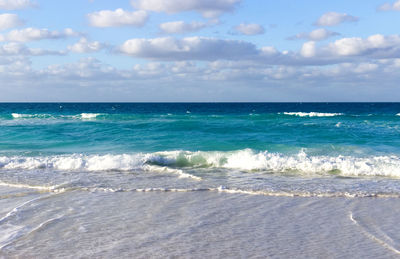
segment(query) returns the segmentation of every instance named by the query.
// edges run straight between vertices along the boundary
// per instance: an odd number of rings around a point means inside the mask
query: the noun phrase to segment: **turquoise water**
[[[0,257],[55,258],[85,257],[106,258],[157,258],[174,257],[185,258],[222,257],[319,258],[328,255],[335,258],[392,258],[400,253],[400,232],[398,224],[400,189],[400,103],[280,103],[144,104],[103,103],[93,104],[59,103],[12,104],[2,103],[0,109]]]
[[[349,154],[353,152],[366,154],[400,154],[400,115],[400,104],[263,104],[258,104],[0,104],[0,152],[5,155],[80,153],[95,154],[100,153],[152,152],[171,150],[206,151],[229,151],[249,148],[254,150],[289,153],[297,152],[304,147],[317,154]]]
[[[0,107],[0,181],[4,184],[20,184],[40,186],[55,186],[61,182],[65,186],[84,187],[105,186],[116,189],[127,188],[209,188],[233,190],[319,194],[329,195],[346,193],[368,195],[383,194],[400,195],[398,180],[400,172],[400,103],[139,103],[2,103]],[[172,179],[157,179],[161,174]],[[144,182],[136,186],[140,178]],[[88,176],[95,178],[87,181]],[[119,172],[124,172],[122,179]]]

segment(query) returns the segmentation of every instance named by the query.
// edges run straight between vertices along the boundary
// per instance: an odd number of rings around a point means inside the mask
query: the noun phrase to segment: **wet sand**
[[[207,192],[88,192],[80,190],[57,193],[47,192],[39,192],[29,189],[5,187],[0,187],[0,256],[7,258],[11,257],[32,258],[79,258],[84,257],[107,258],[111,257],[160,258],[170,257],[189,258],[219,258],[223,257],[240,258],[392,258],[400,255],[400,227],[398,223],[398,216],[400,212],[400,200],[393,198],[367,198],[273,197],[253,195]]]

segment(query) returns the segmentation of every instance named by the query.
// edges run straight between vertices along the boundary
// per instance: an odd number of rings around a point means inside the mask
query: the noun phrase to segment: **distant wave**
[[[92,113],[64,114],[38,114],[16,113],[11,113],[11,117],[14,119],[55,119],[66,120],[70,119],[75,120],[93,120],[101,118],[106,120],[110,119],[115,120],[128,120],[140,118],[150,118],[159,117],[163,118],[167,117],[170,118],[172,117],[180,119],[183,115],[170,113],[164,114],[156,114],[152,115],[138,114],[126,114]],[[312,112],[282,112],[278,113],[264,113],[266,114],[251,113],[245,114],[248,116],[255,117],[266,116],[268,117],[276,115],[281,115],[301,117],[329,117],[342,116],[347,114],[341,113],[334,113]],[[203,116],[209,118],[215,118],[224,117],[225,115],[211,114],[213,115],[196,115],[199,119]],[[364,115],[360,115],[353,114],[350,116],[355,117],[362,116]],[[5,115],[7,116],[2,116],[2,118],[9,119],[9,115]],[[237,114],[238,118],[244,115],[242,114]],[[187,114],[184,116],[195,116],[195,115]],[[400,112],[394,115],[396,116],[400,116]],[[233,115],[227,115],[229,119]],[[373,116],[373,114],[369,114],[366,116]]]
[[[99,116],[101,115],[105,115],[101,113],[81,113],[80,115],[82,119],[94,119]]]
[[[29,118],[52,118],[53,116],[49,114],[24,114],[16,113],[12,113],[11,115],[14,119]]]
[[[95,119],[99,116],[102,116],[107,114],[101,113],[83,113],[76,115],[65,115],[59,114],[61,115],[41,114],[28,114],[16,113],[12,113],[11,116],[15,119],[24,119],[29,118],[33,119],[34,118],[39,119],[43,119],[43,118],[47,119],[52,118],[57,119],[81,119],[86,120]]]
[[[13,118],[21,118],[28,117],[32,117],[32,115],[27,114],[23,114],[13,113],[11,114]]]
[[[63,119],[67,119],[84,120],[93,120],[100,116],[104,116],[108,114],[102,113],[81,113],[77,115],[60,115],[59,117]]]
[[[249,172],[254,171],[264,171],[276,173],[291,173],[303,175],[314,175],[367,176],[375,176],[400,177],[400,157],[394,156],[376,156],[364,157],[342,156],[310,156],[303,152],[293,155],[286,155],[278,153],[258,152],[248,149],[229,152],[219,152],[215,151],[207,152],[171,151],[148,153],[126,154],[86,155],[80,154],[31,157],[16,156],[12,157],[0,156],[0,170],[22,169],[26,170],[41,169],[87,171],[110,171],[114,170],[125,171],[141,170],[175,174],[182,178],[190,178],[201,181],[201,178],[188,173],[187,169],[206,168],[211,170],[215,168],[240,170]]]
[[[345,115],[342,113],[329,113],[311,112],[285,112],[282,114],[287,115],[303,117],[331,117]]]

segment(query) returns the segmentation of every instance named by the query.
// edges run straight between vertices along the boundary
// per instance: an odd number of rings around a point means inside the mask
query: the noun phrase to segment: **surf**
[[[289,172],[300,176],[315,175],[332,175],[360,177],[391,177],[396,178],[400,177],[400,157],[394,155],[368,156],[361,157],[340,155],[336,156],[320,155],[308,155],[304,150],[292,155],[280,153],[247,149],[232,151],[168,151],[145,153],[117,154],[73,154],[42,156],[0,156],[0,170],[32,170],[37,169],[41,170],[78,171],[132,171],[139,170],[172,172],[183,175],[187,174],[183,170],[188,170],[202,168],[211,171],[215,169],[238,170],[251,173],[252,172],[284,173]]]

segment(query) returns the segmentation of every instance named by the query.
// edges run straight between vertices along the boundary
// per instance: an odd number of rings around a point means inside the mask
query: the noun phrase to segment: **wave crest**
[[[35,118],[52,118],[53,116],[49,114],[24,114],[16,113],[12,113],[11,115],[14,119],[18,119]]]
[[[342,113],[330,113],[312,112],[285,112],[282,114],[287,115],[303,117],[331,117],[345,115]]]
[[[94,119],[101,115],[105,115],[101,113],[81,113],[80,115],[82,119]]]
[[[277,173],[283,173],[288,172],[305,175],[310,174],[319,174],[349,176],[377,176],[400,177],[400,157],[394,156],[376,156],[364,157],[342,156],[310,156],[302,151],[294,155],[286,155],[278,153],[258,152],[248,149],[228,152],[209,151],[211,152],[170,151],[150,153],[125,154],[89,155],[78,154],[38,157],[0,157],[0,169],[6,170],[19,169],[29,170],[38,169],[45,169],[79,171],[110,171],[114,170],[123,171],[139,170],[172,173],[188,178],[201,179],[184,171],[199,168],[206,168],[211,170],[216,168],[246,171],[263,171]]]

